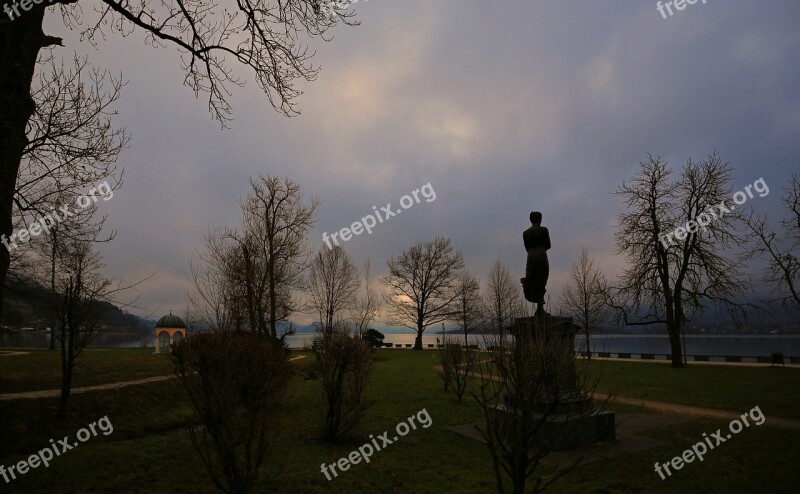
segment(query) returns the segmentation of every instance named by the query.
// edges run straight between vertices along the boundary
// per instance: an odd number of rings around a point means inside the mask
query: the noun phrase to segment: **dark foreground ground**
[[[319,381],[302,379],[302,370],[311,363],[312,355],[294,362],[300,372],[291,384],[289,398],[280,413],[277,438],[270,449],[257,492],[284,493],[494,493],[494,475],[486,446],[450,431],[448,427],[479,422],[482,414],[469,397],[461,405],[443,391],[436,369],[436,353],[399,350],[379,350],[369,391],[375,403],[349,441],[335,446],[317,442],[319,415]],[[728,428],[727,418],[673,417],[653,409],[624,405],[614,406],[616,412],[647,414],[638,422],[652,425],[640,433],[663,444],[654,448],[615,455],[611,458],[576,467],[549,490],[555,493],[594,492],[697,492],[708,493],[797,492],[800,487],[800,429],[771,423],[770,417],[800,421],[800,368],[696,366],[675,370],[666,365],[631,362],[592,363],[591,371],[602,374],[601,391],[612,390],[623,396],[745,413],[757,405],[767,419],[763,425],[749,427],[708,453],[703,462],[695,461],[663,481],[654,470],[654,462],[665,463],[718,429]],[[53,460],[48,468],[39,466],[7,484],[0,475],[0,492],[217,493],[183,429],[193,416],[178,381],[167,381],[74,395],[69,420],[55,421],[56,399],[49,398],[30,400],[0,400],[0,465],[7,467],[67,436],[73,439],[79,429],[107,415],[114,432],[95,436]],[[85,351],[75,386],[84,386],[171,374],[168,359],[152,357],[147,349]],[[50,389],[58,387],[57,353],[35,349],[23,355],[0,355],[0,394]],[[414,429],[406,436],[330,481],[319,471],[322,462],[330,464],[382,433],[424,408],[432,419],[431,427]]]

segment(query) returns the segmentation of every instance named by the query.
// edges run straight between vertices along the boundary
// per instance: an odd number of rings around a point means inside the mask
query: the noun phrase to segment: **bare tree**
[[[441,368],[440,375],[443,381],[445,391],[452,389],[456,396],[458,402],[461,402],[464,395],[472,379],[475,369],[478,364],[478,350],[467,345],[462,345],[458,342],[458,338],[448,335],[444,335],[442,339],[442,344],[438,351],[438,357]]]
[[[260,257],[263,261],[266,285],[266,295],[268,311],[267,327],[271,336],[277,338],[276,324],[279,320],[283,320],[295,309],[291,296],[291,290],[303,288],[303,273],[307,266],[310,249],[307,238],[308,233],[315,223],[319,200],[313,196],[308,204],[304,204],[300,185],[288,178],[261,175],[258,179],[250,179],[252,191],[245,204],[244,232],[251,237]]]
[[[567,283],[563,288],[561,299],[562,307],[567,316],[577,322],[584,332],[587,358],[591,360],[590,334],[602,322],[612,315],[612,311],[606,303],[606,296],[608,288],[605,278],[594,261],[589,255],[588,250],[584,247],[577,262],[572,265]]]
[[[406,326],[416,331],[414,350],[422,350],[422,335],[427,327],[451,319],[453,302],[460,294],[454,289],[457,276],[464,267],[463,254],[453,248],[449,239],[438,236],[435,240],[414,245],[397,257],[392,256],[388,261],[389,274],[385,276],[381,280],[387,291],[383,296],[390,309],[390,324]]]
[[[452,310],[453,312],[453,319],[464,334],[464,344],[469,346],[468,339],[468,334],[482,325],[485,319],[485,309],[483,305],[483,300],[480,294],[480,282],[475,276],[468,272],[464,271],[458,275],[453,286],[456,296],[453,302]]]
[[[110,242],[116,237],[116,231],[102,237],[101,235],[106,219],[105,215],[98,220],[92,220],[97,211],[97,203],[93,202],[90,206],[83,208],[74,208],[73,217],[65,218],[51,226],[48,235],[41,237],[38,243],[40,250],[37,257],[47,260],[50,290],[53,298],[50,311],[51,327],[50,349],[54,351],[56,344],[56,328],[58,324],[55,307],[58,303],[58,293],[56,285],[56,279],[58,271],[58,259],[64,242],[80,242],[93,244]],[[66,203],[74,202],[67,199],[81,196],[66,191],[58,196],[64,199]],[[41,268],[33,271],[39,273],[43,272]],[[117,186],[122,184],[118,181]]]
[[[111,119],[116,113],[109,108],[119,97],[123,81],[112,77],[108,73],[89,68],[86,59],[75,56],[71,68],[62,61],[58,65],[51,53],[39,61],[39,66],[45,69],[39,76],[33,95],[36,108],[28,123],[27,133],[29,140],[24,150],[14,192],[13,221],[17,232],[32,228],[47,233],[31,243],[39,246],[37,257],[49,258],[50,269],[49,286],[54,295],[56,252],[60,241],[69,239],[99,242],[110,241],[114,236],[113,231],[104,241],[97,236],[105,222],[105,215],[92,223],[96,210],[96,202],[80,207],[71,207],[92,186],[97,186],[103,179],[109,198],[122,184],[122,171],[117,171],[115,164],[117,157],[128,142],[128,136],[124,129],[113,129]],[[27,269],[19,263],[21,258],[30,253],[26,243],[15,244],[12,236],[9,269],[11,273],[17,268]],[[51,331],[50,350],[55,349],[56,331]],[[55,314],[49,313],[52,328],[56,325]],[[70,208],[70,217],[61,210],[66,206]],[[10,243],[3,241],[8,249]]]
[[[192,256],[188,277],[194,288],[193,293],[187,293],[192,308],[204,325],[216,330],[231,329],[243,329],[243,322],[245,318],[244,299],[242,292],[242,285],[236,281],[236,273],[242,271],[234,247],[224,241],[222,232],[218,230],[210,230],[204,235],[203,246]]]
[[[293,369],[286,350],[264,333],[236,331],[212,331],[190,335],[174,346],[171,357],[177,375],[186,390],[197,419],[189,422],[190,438],[214,484],[223,492],[236,494],[253,492],[268,449],[273,444],[274,426],[288,384],[293,374]]]
[[[110,303],[120,305],[118,295],[122,292],[136,287],[142,280],[132,285],[124,286],[120,283],[115,284],[97,272],[103,267],[100,257],[93,251],[91,242],[79,240],[72,240],[59,244],[58,257],[59,268],[56,283],[59,301],[55,308],[58,329],[52,328],[53,332],[58,330],[61,349],[62,380],[58,414],[59,419],[65,417],[71,391],[73,372],[77,358],[102,324],[105,304]],[[123,305],[130,306],[131,302]]]
[[[363,336],[364,333],[369,330],[372,322],[377,316],[381,307],[380,299],[372,288],[371,281],[371,273],[370,262],[368,259],[364,266],[364,296],[358,299],[354,308],[352,317],[358,334]]]
[[[485,299],[486,309],[496,330],[501,331],[506,327],[510,325],[513,318],[521,316],[524,312],[524,303],[520,296],[521,286],[513,282],[508,267],[498,258],[493,265],[489,274]]]
[[[669,335],[673,367],[680,367],[684,365],[681,338],[683,326],[688,320],[688,315],[712,305],[729,308],[734,312],[744,306],[735,301],[745,285],[738,263],[725,256],[725,251],[739,244],[734,229],[736,216],[725,203],[731,192],[729,166],[715,152],[699,163],[688,160],[678,180],[673,180],[667,163],[660,158],[649,156],[647,161],[640,163],[640,171],[628,182],[623,182],[616,194],[624,199],[628,211],[620,215],[619,224],[615,233],[618,252],[625,255],[629,265],[619,279],[620,286],[613,288],[610,302],[628,325],[665,324]]]
[[[323,246],[311,262],[307,291],[309,299],[307,304],[309,309],[317,312],[321,328],[324,332],[332,329],[336,323],[342,322],[341,313],[353,310],[359,285],[358,271],[349,255],[340,245],[330,249]]]
[[[27,131],[29,122],[36,109],[36,102],[31,91],[37,61],[43,48],[64,45],[61,38],[44,34],[43,28],[45,11],[52,6],[59,6],[65,26],[70,30],[83,26],[82,38],[94,43],[105,39],[110,32],[124,37],[137,32],[145,35],[146,43],[155,47],[173,46],[181,53],[182,67],[185,72],[184,84],[197,94],[207,94],[209,110],[223,125],[230,118],[231,108],[227,100],[230,84],[241,86],[244,82],[235,76],[233,64],[248,69],[275,109],[289,116],[299,113],[294,102],[301,92],[294,84],[299,79],[310,81],[316,78],[318,69],[309,62],[312,54],[299,41],[302,34],[325,38],[325,32],[338,23],[352,24],[353,10],[338,4],[323,7],[322,0],[255,0],[237,3],[233,8],[224,8],[217,0],[149,2],[125,0],[103,0],[91,3],[94,9],[88,8],[88,0],[56,0],[31,4],[29,9],[10,21],[4,17],[0,25],[0,84],[4,89],[0,94],[0,234],[11,235],[13,228],[12,207],[18,175],[24,151],[30,141]],[[0,291],[4,285],[10,261],[8,250],[0,247]]]
[[[239,227],[210,231],[205,237],[203,247],[193,260],[190,277],[196,293],[190,298],[205,320],[214,327],[225,329],[247,329],[267,333],[277,339],[277,322],[286,320],[297,307],[293,291],[303,288],[303,273],[308,264],[309,250],[307,234],[315,221],[318,200],[313,197],[308,205],[304,205],[300,186],[290,179],[271,176],[260,176],[258,180],[250,179],[251,193],[242,203],[242,222]],[[287,330],[282,333],[281,339],[292,332]]]
[[[322,439],[326,441],[336,441],[358,424],[371,404],[366,398],[366,389],[374,358],[374,349],[371,344],[357,335],[353,335],[348,327],[336,325],[322,332],[316,340],[314,350],[321,377],[321,388],[323,399],[323,416]]]
[[[116,190],[122,175],[114,165],[119,155],[129,142],[129,136],[124,128],[114,129],[111,120],[118,113],[110,108],[118,100],[124,83],[121,78],[115,78],[108,73],[89,66],[87,59],[75,55],[69,68],[63,60],[58,64],[51,54],[38,63],[47,69],[39,75],[37,86],[32,95],[36,108],[28,123],[28,142],[23,153],[14,193],[14,213],[22,217],[41,216],[64,204],[64,196],[79,196],[87,187],[109,179]]]
[[[754,244],[748,253],[748,257],[762,256],[768,259],[769,264],[765,276],[765,280],[778,296],[769,302],[780,302],[786,309],[792,301],[800,308],[800,243],[800,181],[796,175],[792,175],[781,199],[787,210],[787,216],[781,219],[782,236],[768,227],[766,215],[760,216],[750,210],[743,220],[750,233],[750,239]]]

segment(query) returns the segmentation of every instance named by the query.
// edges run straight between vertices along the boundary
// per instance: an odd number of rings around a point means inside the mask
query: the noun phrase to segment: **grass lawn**
[[[168,374],[172,374],[172,368],[168,359],[152,355],[153,348],[137,348],[133,349],[85,349],[76,360],[73,382],[73,387],[88,386],[112,382],[137,379]],[[28,352],[24,355],[0,356],[0,393],[8,393],[54,389],[60,389],[60,350],[2,348],[1,350]]]
[[[796,368],[761,366],[757,367],[737,366],[691,365],[676,370],[667,364],[609,361],[592,361],[588,368],[590,373],[599,373],[602,377],[598,391],[614,390],[621,395],[645,399],[735,411],[743,413],[758,405],[766,416],[800,419],[800,394],[791,390],[800,389],[800,369]]]
[[[316,441],[320,414],[318,381],[301,378],[313,357],[295,361],[299,374],[293,381],[277,427],[278,433],[263,469],[258,492],[293,493],[494,493],[494,476],[486,446],[447,431],[446,426],[480,421],[481,411],[467,399],[460,405],[444,392],[434,368],[436,353],[381,349],[378,354],[369,391],[375,403],[349,441],[332,446]],[[798,369],[771,369],[698,366],[678,370],[651,364],[604,362],[604,385],[612,384],[621,395],[744,411],[758,404],[768,418],[763,426],[748,428],[706,455],[705,461],[691,463],[665,481],[654,472],[653,463],[667,461],[718,428],[728,427],[725,421],[697,420],[651,431],[650,435],[668,443],[663,446],[577,467],[552,488],[552,493],[588,492],[794,492],[799,483],[800,431],[769,427],[769,416],[797,417]],[[114,427],[112,435],[95,437],[55,459],[49,468],[38,468],[4,486],[2,492],[216,493],[183,428],[191,419],[191,411],[177,380],[73,396],[71,418],[62,422],[54,421],[55,399],[0,401],[0,465],[9,465],[63,437],[74,438],[78,428],[107,415]],[[85,354],[86,375],[117,380],[171,373],[165,359],[150,357],[138,350],[106,350],[116,358]],[[425,408],[434,425],[416,430],[372,456],[370,464],[358,463],[329,482],[319,469],[322,462],[330,464],[386,430],[393,436],[395,424]],[[51,377],[41,368],[33,369],[24,358],[11,365],[11,357],[0,357],[1,375],[16,375],[14,392],[41,388]],[[46,353],[29,357],[45,367]],[[31,387],[24,388],[28,374]]]

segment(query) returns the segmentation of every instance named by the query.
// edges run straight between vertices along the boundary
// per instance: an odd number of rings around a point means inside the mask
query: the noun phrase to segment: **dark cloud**
[[[541,209],[553,238],[551,294],[557,294],[566,270],[584,244],[612,276],[623,261],[614,257],[613,228],[621,206],[612,193],[649,152],[664,156],[678,169],[690,156],[698,160],[715,149],[735,168],[734,189],[763,176],[773,192],[755,206],[776,214],[780,189],[797,166],[800,149],[800,42],[796,27],[800,6],[795,0],[698,3],[664,20],[653,2],[568,2],[417,0],[375,0],[356,4],[363,25],[337,31],[332,43],[309,41],[323,70],[318,80],[304,86],[300,118],[279,117],[251,81],[245,89],[234,88],[235,121],[223,132],[206,111],[206,102],[183,87],[178,55],[173,49],[148,49],[136,36],[126,39],[111,38],[97,51],[73,41],[67,46],[89,54],[96,65],[123,72],[128,80],[118,122],[130,130],[135,140],[120,161],[127,171],[125,187],[105,207],[120,237],[104,250],[111,274],[133,278],[151,270],[158,273],[145,287],[142,303],[151,308],[183,307],[187,285],[182,273],[208,225],[233,225],[238,219],[238,200],[247,193],[247,177],[259,173],[290,175],[323,201],[313,240],[319,246],[322,232],[344,228],[371,211],[430,181],[438,194],[435,202],[419,204],[345,245],[359,263],[371,257],[375,275],[381,275],[387,258],[417,241],[445,234],[464,252],[469,268],[483,278],[498,256],[521,277],[525,258],[521,237],[530,209]],[[51,19],[51,32],[64,33],[57,19]]]

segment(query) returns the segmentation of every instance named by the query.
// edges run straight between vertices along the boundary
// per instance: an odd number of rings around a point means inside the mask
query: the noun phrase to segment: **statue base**
[[[550,355],[555,359],[569,359],[560,364],[560,377],[552,376],[560,382],[547,385],[544,389],[553,390],[554,396],[537,396],[529,408],[512,392],[506,394],[503,404],[496,405],[494,410],[500,427],[510,432],[516,430],[516,420],[523,420],[525,410],[536,431],[534,443],[539,446],[547,445],[556,450],[572,449],[616,438],[614,412],[595,410],[590,396],[579,389],[575,363],[574,338],[578,327],[573,324],[571,318],[544,315],[517,319],[513,322],[511,331],[516,341],[526,339],[546,350],[544,355]],[[542,371],[546,379],[549,366],[543,361]]]

